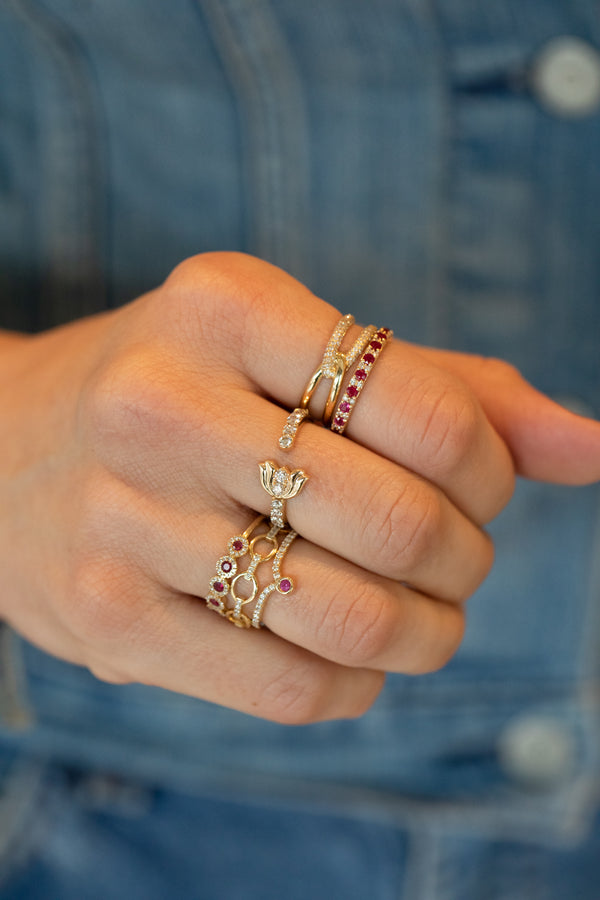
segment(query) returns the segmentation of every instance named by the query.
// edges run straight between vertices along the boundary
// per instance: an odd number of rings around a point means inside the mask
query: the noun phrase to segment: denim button
[[[574,772],[576,757],[576,746],[574,737],[568,725],[558,720],[543,716],[532,715],[520,717],[510,722],[500,738],[498,750],[501,767],[511,779],[531,788],[550,788],[562,782]]]
[[[600,108],[600,54],[592,45],[577,38],[564,36],[554,39],[545,45],[534,62],[531,75],[532,88],[539,101],[551,111],[560,116],[571,117],[580,117],[592,114]]]

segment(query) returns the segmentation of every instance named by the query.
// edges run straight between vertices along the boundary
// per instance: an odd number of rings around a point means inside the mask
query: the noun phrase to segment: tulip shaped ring
[[[268,460],[259,465],[262,486],[272,499],[270,515],[272,525],[283,529],[286,524],[286,501],[298,495],[304,486],[309,477],[306,473],[299,469],[291,471],[285,466],[279,467],[273,462]]]

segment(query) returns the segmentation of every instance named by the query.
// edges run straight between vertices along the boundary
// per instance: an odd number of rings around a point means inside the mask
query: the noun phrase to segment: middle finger
[[[311,542],[369,571],[397,581],[407,582],[419,591],[444,600],[461,601],[471,594],[489,571],[493,555],[490,539],[434,485],[410,471],[364,448],[311,423],[303,424],[292,451],[284,454],[277,446],[277,438],[286,419],[286,413],[263,399],[241,390],[231,405],[245,409],[244,441],[230,441],[227,454],[213,461],[213,477],[217,485],[224,485],[227,497],[245,507],[268,514],[271,500],[260,484],[258,464],[270,459],[291,469],[300,468],[310,476],[305,488],[286,504],[290,525]]]

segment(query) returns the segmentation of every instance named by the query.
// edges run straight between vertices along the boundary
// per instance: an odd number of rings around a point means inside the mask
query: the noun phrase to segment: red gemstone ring
[[[258,516],[243,533],[235,535],[229,540],[227,554],[219,558],[216,564],[216,573],[210,581],[205,599],[208,608],[218,613],[239,628],[262,628],[262,614],[269,596],[275,592],[285,597],[294,590],[294,579],[281,573],[282,562],[289,547],[297,536],[296,532],[272,525],[267,531],[256,530],[266,525],[268,520],[265,516]],[[271,560],[271,581],[261,589],[256,570],[262,571]],[[252,614],[248,616],[242,609],[255,602]],[[240,572],[240,563],[248,556],[245,566]],[[267,552],[261,552],[259,546],[267,544]]]
[[[322,361],[318,369],[314,372],[304,390],[299,406],[299,410],[308,410],[313,395],[321,380],[326,379],[332,382],[329,394],[323,413],[319,416],[310,415],[316,421],[320,420],[325,427],[329,426],[342,386],[347,369],[364,349],[376,330],[373,325],[365,327],[350,349],[344,352],[340,348],[344,337],[355,320],[353,316],[349,314],[340,319],[327,344]]]
[[[359,360],[353,374],[333,416],[330,429],[342,435],[356,404],[363,390],[370,373],[386,344],[393,336],[392,330],[383,327],[373,336]]]

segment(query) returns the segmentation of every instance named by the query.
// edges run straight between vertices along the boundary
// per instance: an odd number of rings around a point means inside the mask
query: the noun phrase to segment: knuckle
[[[466,619],[464,610],[457,606],[447,604],[447,613],[444,618],[443,638],[436,642],[436,647],[421,655],[415,656],[409,660],[404,668],[405,674],[416,675],[430,674],[440,670],[454,657],[460,646],[464,636]]]
[[[366,532],[377,536],[377,545],[374,549],[377,559],[385,565],[386,569],[401,574],[412,570],[429,554],[441,531],[443,514],[440,496],[436,490],[416,477],[406,482],[390,501],[389,484],[385,484],[380,491],[376,492],[369,514],[378,517],[376,522],[371,521]],[[382,493],[384,499],[379,499]]]
[[[94,677],[103,682],[115,685],[120,685],[131,684],[134,679],[116,668],[112,663],[101,662],[88,664],[88,669]]]
[[[372,585],[367,589],[349,598],[347,592],[329,605],[327,626],[332,642],[332,649],[338,662],[358,667],[370,667],[388,650],[393,629],[393,614],[389,596],[382,588]]]
[[[350,705],[344,711],[344,718],[358,718],[364,715],[373,705],[379,696],[385,684],[386,678],[386,673],[382,671],[371,670],[367,671],[360,671],[360,685],[353,691]]]
[[[494,543],[490,535],[481,530],[482,546],[479,556],[480,562],[480,569],[479,576],[473,590],[474,592],[486,579],[492,570],[495,558],[495,548]]]
[[[291,725],[302,725],[314,723],[326,718],[330,700],[327,682],[319,665],[297,662],[293,665],[285,668],[271,680],[264,690],[258,704],[262,715],[280,724]]]
[[[210,254],[195,254],[182,260],[170,271],[164,283],[165,287],[173,289],[180,289],[185,290],[192,287],[203,278],[203,272],[206,267],[206,261]]]
[[[96,648],[108,647],[112,648],[127,644],[129,637],[135,630],[140,618],[139,605],[132,592],[125,587],[125,576],[114,563],[94,562],[79,566],[72,576],[69,593],[69,628],[85,645]]]
[[[479,365],[480,374],[488,382],[496,384],[500,383],[505,384],[510,383],[521,382],[523,378],[520,372],[514,365],[507,361],[496,357],[488,357],[480,356],[475,358]]]
[[[158,363],[152,354],[137,350],[123,353],[94,378],[82,397],[80,411],[83,428],[96,453],[105,460],[138,452],[140,447],[144,449],[172,444],[174,439],[184,438],[191,427],[190,415],[187,413],[183,382],[175,383],[169,368]]]
[[[174,300],[181,317],[189,324],[190,315],[196,321],[196,330],[214,344],[215,335],[227,334],[228,360],[234,361],[245,371],[249,366],[249,354],[255,353],[255,342],[251,337],[264,333],[265,323],[280,320],[282,308],[287,301],[297,305],[299,291],[307,291],[295,279],[265,261],[244,253],[228,251],[201,254],[182,262],[168,278],[165,287]]]
[[[264,283],[259,274],[260,262],[245,254],[227,251],[206,253],[193,256],[183,261],[171,272],[165,283],[166,294],[173,300],[175,317],[179,309],[181,317],[189,321],[190,315],[194,316],[200,333],[212,337],[217,329],[217,333],[227,332],[229,342],[244,334],[246,320],[252,309],[266,293]]]
[[[252,258],[246,254],[235,251],[215,251],[196,254],[184,259],[175,266],[166,279],[165,286],[173,288],[193,289],[208,283],[214,284],[215,290],[221,284],[224,288],[231,287],[235,284],[237,274],[252,268]]]
[[[429,397],[428,402],[420,402],[419,407],[420,426],[418,439],[420,456],[427,471],[433,476],[446,477],[452,474],[469,454],[477,440],[481,424],[481,416],[476,400],[465,389],[445,386],[433,397]]]

